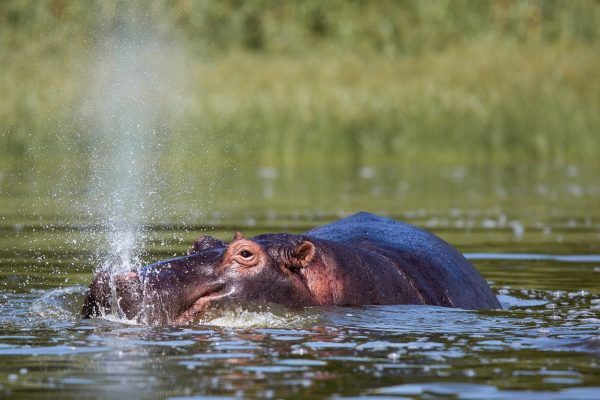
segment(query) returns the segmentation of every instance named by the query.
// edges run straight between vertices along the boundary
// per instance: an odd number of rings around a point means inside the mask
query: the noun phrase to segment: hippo
[[[222,304],[237,303],[277,304],[292,309],[308,307],[413,304],[470,309],[500,309],[500,304],[487,283],[469,261],[457,250],[437,236],[421,228],[365,212],[361,212],[300,234],[279,233],[259,235],[248,239],[236,232],[230,243],[205,235],[194,243],[188,255],[159,262],[121,275],[111,276],[105,272],[98,273],[91,284],[85,299],[82,311],[83,318],[114,314],[140,323],[153,324],[189,324],[195,322],[207,311]]]

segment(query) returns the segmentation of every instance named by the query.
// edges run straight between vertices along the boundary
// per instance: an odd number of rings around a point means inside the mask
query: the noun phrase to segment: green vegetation
[[[365,162],[468,162],[528,160],[562,162],[599,159],[600,153],[600,1],[423,0],[405,1],[224,1],[86,2],[71,0],[41,2],[20,0],[0,3],[0,155],[20,158],[54,154],[79,160],[90,147],[88,136],[94,111],[86,101],[105,43],[114,35],[139,40],[144,34],[161,43],[157,57],[168,71],[168,85],[156,93],[159,105],[157,123],[168,135],[162,155],[183,163],[201,151],[206,161],[251,160],[257,165],[295,165],[323,160]]]

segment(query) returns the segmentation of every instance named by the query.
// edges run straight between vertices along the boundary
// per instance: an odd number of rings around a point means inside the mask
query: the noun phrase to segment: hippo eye
[[[244,258],[246,258],[247,259],[252,257],[253,255],[253,253],[248,250],[242,250],[239,254]]]
[[[252,267],[258,264],[259,258],[253,249],[245,246],[238,250],[235,254],[233,258],[238,264],[248,267]]]

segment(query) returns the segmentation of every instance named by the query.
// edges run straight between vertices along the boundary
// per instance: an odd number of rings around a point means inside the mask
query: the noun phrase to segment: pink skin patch
[[[185,311],[176,318],[173,323],[180,325],[190,324],[194,322],[196,316],[202,313],[208,309],[211,302],[231,295],[235,290],[229,290],[231,291],[223,292],[219,291],[200,296],[192,305],[192,306]]]

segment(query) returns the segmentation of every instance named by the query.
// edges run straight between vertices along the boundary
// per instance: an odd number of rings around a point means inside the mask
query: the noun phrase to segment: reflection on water
[[[300,397],[329,396],[381,395],[417,398],[433,395],[458,395],[462,398],[492,398],[523,397],[523,389],[534,390],[533,396],[556,398],[590,398],[598,389],[595,375],[600,347],[600,296],[587,291],[531,290],[504,287],[500,296],[505,310],[475,312],[435,307],[407,306],[371,306],[351,308],[326,308],[295,313],[264,307],[259,310],[232,309],[204,324],[182,327],[160,327],[134,326],[107,320],[79,320],[73,317],[78,313],[83,294],[79,286],[39,294],[5,294],[2,303],[0,354],[7,362],[3,364],[3,388],[7,393],[20,388],[52,389],[59,393],[113,395],[125,394],[130,386],[135,387],[140,398],[160,393],[160,397],[208,394],[216,395],[278,397],[294,393]],[[58,362],[62,365],[58,371],[49,371],[43,367]],[[42,304],[72,315],[45,311]],[[547,268],[564,269],[566,265],[556,264]]]
[[[197,325],[181,327],[148,327],[107,319],[79,320],[78,314],[85,288],[102,256],[96,253],[107,231],[100,221],[87,220],[75,211],[76,197],[59,205],[50,196],[43,210],[29,215],[24,210],[35,210],[47,188],[18,193],[2,185],[0,228],[0,395],[26,399],[51,396],[62,398],[77,397],[180,398],[202,396],[281,398],[493,398],[594,399],[599,397],[600,313],[600,191],[594,177],[581,169],[576,177],[565,173],[520,175],[512,170],[490,173],[471,169],[406,172],[374,167],[342,172],[333,180],[334,167],[313,178],[270,169],[243,172],[226,182],[239,185],[237,201],[224,189],[219,206],[209,213],[199,213],[190,198],[165,197],[162,201],[174,203],[178,215],[162,215],[163,220],[146,221],[144,262],[179,255],[208,228],[218,238],[228,238],[233,230],[242,229],[248,236],[269,231],[299,232],[359,209],[382,213],[429,228],[464,252],[492,285],[505,309],[478,312],[432,307],[402,306],[309,309],[298,313],[274,307],[235,307],[213,313]],[[195,193],[203,202],[201,186]],[[302,188],[307,188],[307,197],[301,197]]]

